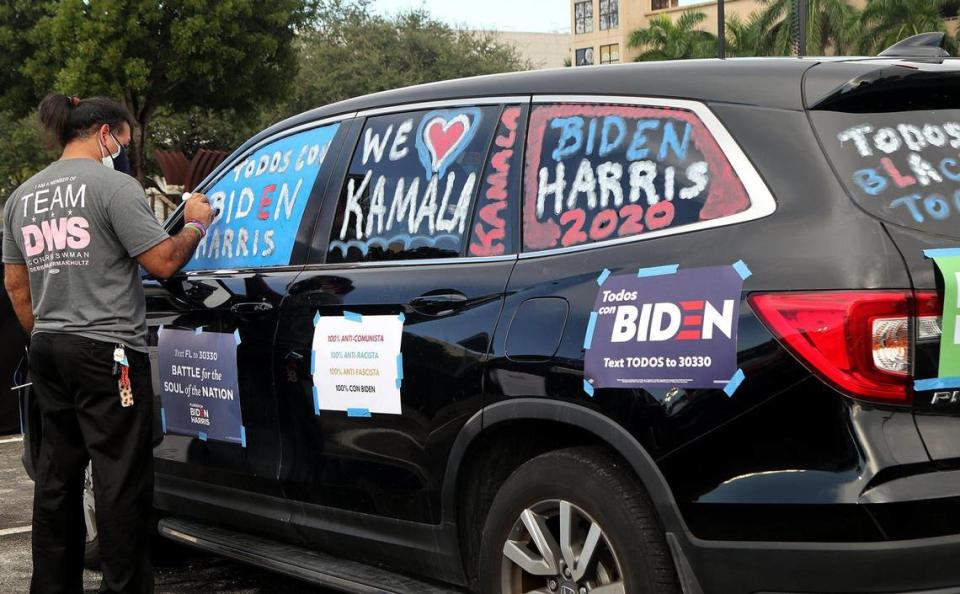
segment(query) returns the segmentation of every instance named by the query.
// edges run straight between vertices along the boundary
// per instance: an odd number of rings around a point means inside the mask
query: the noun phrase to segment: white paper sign
[[[320,316],[316,320],[313,342],[313,378],[316,410],[346,411],[352,416],[366,416],[377,413],[401,414],[400,387],[402,380],[401,344],[403,319],[395,315],[364,316],[347,312],[342,316]]]

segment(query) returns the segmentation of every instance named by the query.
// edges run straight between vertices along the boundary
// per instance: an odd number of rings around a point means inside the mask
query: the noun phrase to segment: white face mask
[[[102,164],[114,170],[114,160],[121,154],[122,146],[113,134],[111,132],[111,137],[117,145],[116,152],[101,157]],[[100,147],[102,156],[105,149],[104,145],[100,142],[98,137],[98,143]]]

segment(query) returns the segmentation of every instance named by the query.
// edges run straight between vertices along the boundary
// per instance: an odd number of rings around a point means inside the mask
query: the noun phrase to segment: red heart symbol
[[[465,115],[461,114],[449,121],[445,120],[441,117],[433,118],[425,127],[424,134],[427,147],[431,154],[433,170],[438,171],[442,162],[457,146],[464,137],[468,129],[469,121]]]

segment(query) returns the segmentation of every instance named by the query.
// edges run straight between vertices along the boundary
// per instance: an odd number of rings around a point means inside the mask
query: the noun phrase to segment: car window
[[[523,120],[526,107],[509,105],[503,110],[485,166],[472,224],[468,255],[475,257],[486,257],[515,254],[517,250],[520,190],[522,166]]]
[[[525,252],[580,245],[680,228],[746,212],[751,206],[750,197],[731,163],[703,121],[691,110],[669,107],[590,104],[550,104],[535,107],[530,115],[524,187],[523,242]]]
[[[908,109],[902,111],[855,113],[836,111],[811,112],[811,121],[820,135],[826,154],[852,198],[861,208],[885,221],[917,230],[955,238],[960,236],[960,155],[960,109]],[[953,105],[960,104],[954,95]]]
[[[462,107],[401,113],[372,117],[367,120],[356,147],[340,197],[327,251],[327,262],[365,262],[462,256],[475,197],[481,184],[481,173],[501,109],[501,107]]]
[[[231,165],[206,192],[218,214],[185,270],[229,269],[288,265],[312,190],[321,169],[327,161],[330,145],[339,127],[335,124],[317,127],[281,138],[260,147],[251,154]]]

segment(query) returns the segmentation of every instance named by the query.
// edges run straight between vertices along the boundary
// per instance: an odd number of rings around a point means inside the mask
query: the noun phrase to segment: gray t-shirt
[[[2,257],[4,264],[27,264],[35,322],[34,333],[49,332],[77,334],[97,340],[122,343],[135,350],[146,351],[145,301],[136,257],[169,237],[151,211],[142,188],[135,179],[90,159],[70,159],[53,162],[14,191],[4,207]]]

